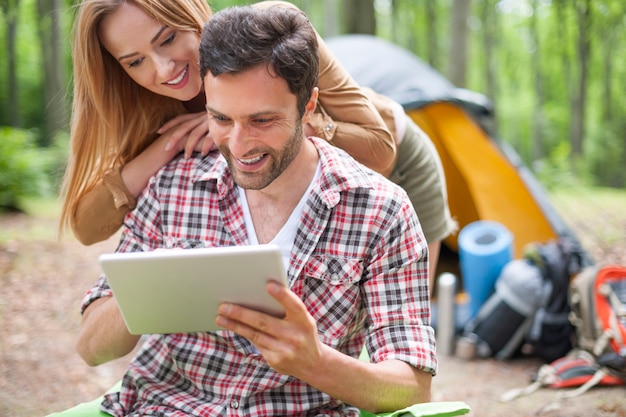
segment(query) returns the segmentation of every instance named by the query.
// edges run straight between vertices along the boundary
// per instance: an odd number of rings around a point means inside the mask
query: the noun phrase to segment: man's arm
[[[90,366],[96,366],[128,354],[136,345],[140,337],[129,333],[116,303],[113,297],[103,297],[91,303],[83,313],[80,331],[76,345],[76,350],[83,360]]]
[[[318,337],[316,323],[299,297],[285,287],[273,283],[268,285],[268,292],[284,306],[287,313],[283,320],[252,310],[230,304],[221,304],[216,323],[250,340],[257,348],[271,367],[280,373],[293,376],[326,393],[335,398],[364,410],[377,413],[398,410],[416,403],[430,401],[431,373],[421,371],[402,361],[390,360],[375,364],[362,361],[344,354],[322,343]]]
[[[377,413],[394,411],[418,403],[430,401],[432,373],[419,370],[404,362],[397,360],[389,360],[378,363],[370,363],[347,356],[323,344],[324,351],[320,363],[313,369],[309,369],[310,374],[301,378],[311,385],[345,402],[366,411]]]
[[[81,326],[76,344],[76,349],[80,356],[88,365],[95,366],[126,355],[135,347],[140,337],[129,333],[119,309],[106,280],[101,276],[99,281],[88,293],[83,301]],[[158,193],[155,189],[156,185],[150,180],[148,185],[137,199],[137,209],[127,214],[122,228],[122,232],[116,252],[150,251],[156,249],[161,241],[161,216]]]

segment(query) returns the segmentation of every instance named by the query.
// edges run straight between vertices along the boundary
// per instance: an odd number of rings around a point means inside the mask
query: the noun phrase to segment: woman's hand
[[[177,116],[163,125],[157,132],[164,137],[166,143],[165,148],[166,152],[175,148],[179,151],[184,151],[185,158],[189,158],[193,151],[198,151],[205,155],[214,147],[214,143],[209,134],[209,127],[207,115],[204,111],[199,113],[194,113],[184,114]]]

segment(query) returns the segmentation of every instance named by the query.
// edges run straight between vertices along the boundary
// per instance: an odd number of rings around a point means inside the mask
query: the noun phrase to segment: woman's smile
[[[181,88],[185,86],[188,79],[189,70],[189,66],[187,64],[183,70],[176,78],[169,81],[165,83],[167,85],[176,88]]]

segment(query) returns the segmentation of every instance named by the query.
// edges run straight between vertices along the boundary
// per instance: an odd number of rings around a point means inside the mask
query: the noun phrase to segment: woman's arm
[[[90,245],[106,239],[115,233],[122,225],[125,215],[135,207],[137,196],[145,186],[152,175],[174,157],[179,150],[165,151],[165,140],[162,135],[143,152],[123,167],[108,171],[95,186],[82,196],[73,215],[70,220],[71,227],[77,239],[84,245]]]
[[[122,226],[125,215],[135,207],[136,198],[146,186],[150,177],[179,153],[184,150],[188,157],[194,149],[206,154],[211,147],[213,141],[208,138],[208,122],[205,112],[191,114],[185,114],[178,116],[167,123],[158,131],[162,134],[139,155],[122,167],[107,172],[96,185],[82,196],[70,221],[74,234],[81,243],[88,245],[107,239]]]
[[[317,136],[324,138],[332,144],[345,150],[357,160],[369,167],[387,176],[392,172],[396,159],[396,141],[392,135],[391,128],[386,125],[372,102],[332,54],[322,39],[318,36],[320,57],[319,96],[320,111],[317,113],[327,116],[323,118],[314,117],[311,124]],[[329,128],[330,124],[334,125],[334,130]]]

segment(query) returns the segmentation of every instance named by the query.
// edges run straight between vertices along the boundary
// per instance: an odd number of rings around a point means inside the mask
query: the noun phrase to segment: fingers
[[[232,331],[248,339],[256,346],[262,348],[267,348],[273,345],[275,341],[273,334],[279,331],[279,320],[269,315],[232,304],[222,304],[219,308],[216,322],[219,326]]]
[[[210,134],[207,134],[201,143],[201,148],[200,150],[202,155],[205,156],[212,150],[215,146],[214,142]]]
[[[308,313],[305,306],[300,298],[288,288],[271,280],[267,286],[268,293],[280,303],[284,308],[288,317],[292,320],[298,320],[298,318],[308,317]]]
[[[220,305],[216,322],[220,326],[233,331],[251,340],[256,345],[256,341],[262,342],[266,347],[280,339],[289,338],[289,335],[294,333],[294,328],[299,328],[316,335],[316,326],[314,320],[308,313],[304,304],[300,298],[286,287],[274,282],[269,282],[267,288],[268,293],[281,303],[286,313],[282,319],[261,312],[228,303]],[[264,334],[268,339],[263,339]]]
[[[203,111],[202,113],[187,113],[179,115],[170,120],[161,126],[157,131],[158,134],[162,134],[168,131],[174,127],[179,125],[187,121],[196,117],[200,114],[205,115]]]
[[[302,311],[299,305],[303,305],[300,299],[287,288],[274,282],[270,282],[267,286],[267,292],[284,306],[286,314],[284,318],[277,318],[270,315],[247,308],[228,303],[221,304],[218,310],[217,324],[230,330],[235,331],[245,337],[250,339],[259,337],[254,332],[260,332],[272,335],[275,335],[284,330],[285,325],[287,321],[296,321]],[[306,309],[304,311],[306,315]]]
[[[250,340],[263,356],[269,365],[279,373],[297,376],[304,375],[319,362],[321,354],[321,343],[318,336],[316,323],[312,316],[307,312],[306,307],[300,298],[286,287],[272,281],[267,287],[268,293],[281,303],[286,311],[285,317],[280,318],[239,306],[227,303],[220,305],[216,322],[220,326]]]
[[[206,140],[207,141],[211,142],[208,144],[209,150],[213,143],[213,142],[208,133],[208,121],[205,117],[201,122],[201,123],[191,130],[187,135],[186,141],[184,147],[185,154],[185,158],[189,158],[194,151],[202,151],[204,156],[207,154],[203,152],[205,144]]]
[[[167,135],[165,150],[169,151],[173,149],[177,149],[185,152],[185,157],[189,157],[193,151],[202,151],[205,145],[204,143],[207,139],[209,131],[208,120],[205,113],[197,113],[193,114],[187,114],[178,116],[165,124],[157,131],[163,135]],[[210,143],[206,145],[209,149],[212,145],[212,141],[209,137]]]

